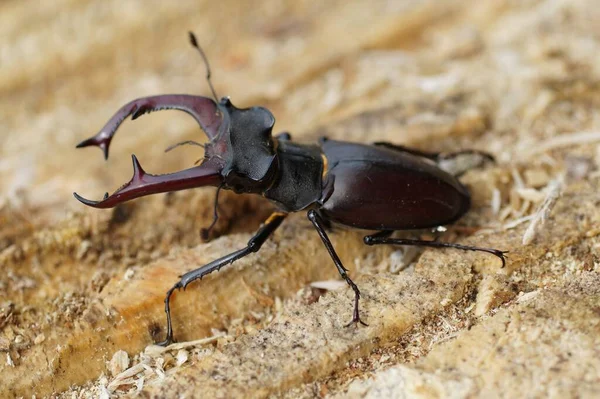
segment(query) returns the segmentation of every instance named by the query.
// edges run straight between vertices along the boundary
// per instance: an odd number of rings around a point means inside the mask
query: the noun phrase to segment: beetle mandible
[[[170,298],[174,290],[184,288],[192,282],[258,250],[280,225],[289,213],[305,211],[330,255],[339,273],[354,292],[353,318],[348,325],[360,323],[366,325],[360,318],[359,309],[360,290],[347,273],[327,235],[326,226],[330,223],[377,232],[363,237],[366,245],[388,244],[453,248],[472,251],[483,251],[497,256],[505,264],[505,251],[443,242],[390,237],[393,231],[430,228],[453,223],[470,209],[470,194],[455,176],[438,167],[435,162],[475,150],[447,154],[431,153],[383,142],[368,145],[321,138],[318,145],[294,143],[287,132],[273,137],[272,132],[275,120],[270,111],[261,107],[239,109],[226,97],[218,100],[210,79],[210,66],[194,35],[190,32],[190,41],[203,58],[207,71],[206,77],[214,98],[188,95],[159,95],[136,99],[121,107],[96,135],[80,143],[77,147],[99,146],[107,159],[111,140],[121,123],[130,115],[133,120],[146,113],[157,110],[174,109],[186,112],[194,118],[208,137],[203,161],[200,165],[178,172],[161,175],[148,174],[142,168],[136,157],[132,155],[134,172],[132,179],[111,195],[106,194],[101,202],[88,200],[74,193],[75,197],[84,204],[97,208],[109,208],[123,202],[147,195],[206,186],[218,187],[215,205],[215,218],[219,189],[227,189],[239,193],[253,193],[262,195],[276,205],[277,209],[248,241],[247,246],[182,275],[177,283],[166,292],[165,307],[167,323],[166,339],[159,345],[167,345],[174,341],[170,310]]]

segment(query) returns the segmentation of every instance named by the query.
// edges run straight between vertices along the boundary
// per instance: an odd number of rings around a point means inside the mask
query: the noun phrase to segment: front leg
[[[310,210],[307,214],[308,218],[313,224],[331,257],[338,271],[341,276],[353,290],[355,294],[354,308],[353,313],[353,318],[351,322],[347,324],[347,326],[358,323],[367,326],[360,318],[359,311],[359,307],[360,291],[356,284],[351,280],[347,273],[348,270],[344,267],[325,231],[324,221],[315,210]]]
[[[215,260],[201,267],[186,273],[180,277],[180,280],[170,289],[167,292],[165,300],[165,310],[167,321],[167,335],[165,340],[156,345],[167,346],[173,342],[173,333],[170,310],[170,298],[174,290],[183,288],[184,289],[193,281],[199,279],[212,272],[220,270],[223,267],[254,252],[257,252],[268,238],[280,225],[287,215],[287,214],[279,212],[274,212],[261,227],[254,236],[250,238],[246,247]]]

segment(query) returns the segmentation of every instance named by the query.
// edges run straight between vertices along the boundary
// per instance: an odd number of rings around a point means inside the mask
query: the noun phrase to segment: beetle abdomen
[[[323,203],[322,210],[324,216],[337,223],[358,228],[378,230],[401,230],[433,227],[450,223],[458,219],[470,208],[470,196],[465,187],[453,176],[438,168],[433,162],[410,154],[372,146],[328,140],[323,145],[323,150],[329,164],[327,179],[333,179],[331,194]]]

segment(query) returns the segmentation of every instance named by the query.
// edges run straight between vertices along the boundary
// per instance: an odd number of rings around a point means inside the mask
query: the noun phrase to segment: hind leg
[[[431,247],[436,248],[451,248],[469,251],[477,251],[489,253],[499,258],[502,263],[502,267],[504,267],[506,262],[506,258],[505,254],[509,251],[503,251],[492,248],[472,246],[468,246],[454,243],[450,243],[435,241],[398,238],[390,238],[391,232],[389,231],[382,231],[377,233],[370,235],[364,237],[364,243],[369,246],[374,245],[384,244]]]
[[[477,150],[463,150],[455,152],[447,153],[429,152],[387,142],[375,142],[373,145],[391,149],[396,151],[403,152],[422,157],[438,162],[438,161],[452,159],[464,155],[477,155],[490,161],[495,163],[495,158],[490,154],[486,152]]]

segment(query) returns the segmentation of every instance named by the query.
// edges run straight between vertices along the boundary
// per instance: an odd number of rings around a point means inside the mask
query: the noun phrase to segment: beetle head
[[[107,159],[110,143],[120,124],[130,115],[135,119],[148,112],[166,109],[176,109],[184,111],[194,117],[208,137],[209,141],[205,146],[205,158],[199,166],[167,175],[149,175],[144,170],[133,155],[134,177],[109,197],[107,193],[102,201],[87,200],[74,193],[75,197],[85,204],[99,208],[113,207],[119,203],[145,195],[210,185],[232,189],[237,192],[260,192],[270,185],[277,163],[275,159],[275,146],[271,136],[275,119],[267,109],[259,107],[239,109],[232,105],[228,98],[224,98],[218,103],[209,98],[189,95],[160,95],[137,99],[121,107],[98,134],[80,143],[77,147],[99,146]],[[198,44],[195,35],[190,31],[189,36],[191,45],[198,50],[206,66],[206,78],[216,101],[217,97],[210,79],[211,69],[206,56]]]
[[[99,146],[107,159],[111,141],[121,123],[130,115],[135,119],[142,115],[153,111],[167,109],[178,109],[186,112],[194,117],[208,137],[209,141],[205,146],[205,156],[203,162],[198,166],[178,172],[164,175],[152,175],[145,172],[134,155],[133,157],[134,175],[130,181],[111,195],[107,194],[101,202],[88,200],[74,193],[76,198],[87,205],[99,208],[108,208],[132,199],[152,194],[204,186],[222,186],[238,192],[259,192],[269,185],[276,166],[274,142],[271,135],[275,117],[266,109],[261,107],[242,109],[236,108],[226,97],[217,104],[211,98],[185,95],[162,95],[137,99],[123,106],[96,135],[80,143],[77,147]]]
[[[262,107],[255,107],[244,109],[240,109],[234,106],[227,97],[220,101],[219,107],[224,116],[222,134],[225,136],[206,146],[206,155],[210,158],[216,156],[222,157],[225,161],[222,173],[224,178],[225,186],[237,192],[259,192],[265,189],[270,183],[277,165],[275,158],[275,146],[272,137],[272,130],[275,120],[271,112]]]

